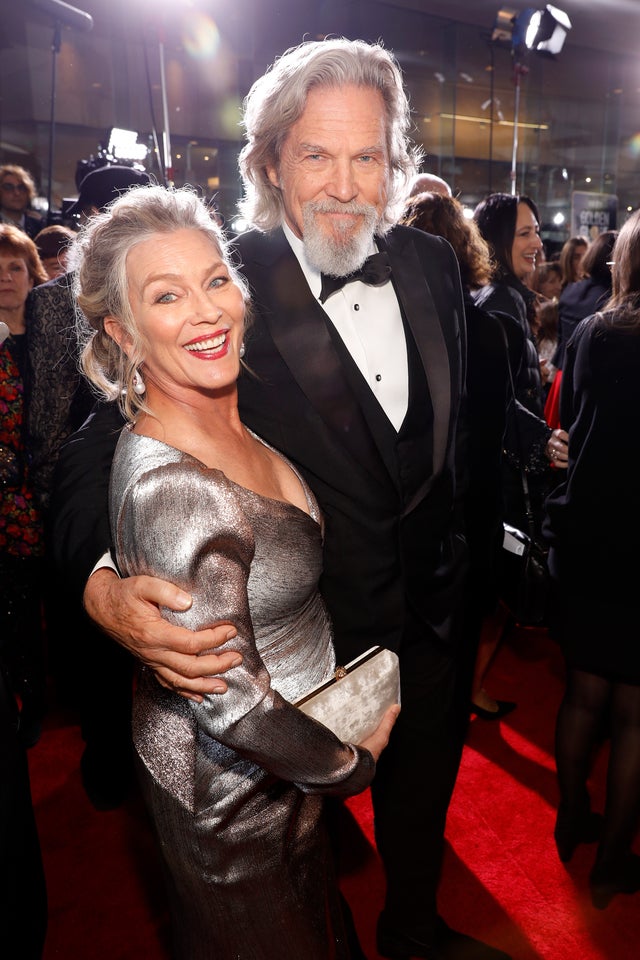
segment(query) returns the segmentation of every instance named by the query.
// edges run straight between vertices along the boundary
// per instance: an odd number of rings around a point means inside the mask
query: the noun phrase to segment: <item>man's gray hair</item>
[[[245,100],[243,121],[247,142],[238,157],[246,195],[239,205],[241,215],[258,229],[271,230],[280,225],[284,218],[281,190],[272,184],[267,175],[267,166],[279,167],[282,147],[290,128],[302,116],[309,90],[320,87],[334,88],[351,85],[379,90],[386,110],[386,135],[390,169],[387,204],[377,232],[383,233],[396,223],[407,192],[407,184],[416,171],[421,160],[421,151],[408,137],[412,124],[408,99],[404,89],[401,71],[395,58],[379,44],[341,38],[306,42],[288,50],[254,83]]]

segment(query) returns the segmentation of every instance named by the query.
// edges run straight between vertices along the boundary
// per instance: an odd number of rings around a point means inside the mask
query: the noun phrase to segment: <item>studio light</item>
[[[138,132],[114,127],[111,130],[108,146],[108,153],[118,160],[123,160],[143,162],[146,158],[148,153],[147,145],[138,143]]]
[[[519,56],[530,50],[555,56],[562,50],[567,35],[572,25],[567,13],[548,3],[544,8],[528,7],[520,13],[509,8],[501,8],[497,13],[491,38],[492,42],[511,45],[514,55]]]
[[[530,17],[525,31],[524,42],[527,49],[542,53],[547,53],[551,55],[557,55],[562,49],[568,32],[572,26],[568,15],[556,7],[548,4],[543,10],[534,10]],[[520,16],[526,16],[527,12]]]

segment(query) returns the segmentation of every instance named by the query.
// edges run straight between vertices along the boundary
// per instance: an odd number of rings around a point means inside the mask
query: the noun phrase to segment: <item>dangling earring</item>
[[[244,342],[242,342],[239,349],[239,356],[242,360],[245,354],[245,346]]]
[[[133,390],[136,395],[141,396],[145,394],[146,390],[146,386],[142,376],[139,370],[136,370],[133,377],[132,384]]]

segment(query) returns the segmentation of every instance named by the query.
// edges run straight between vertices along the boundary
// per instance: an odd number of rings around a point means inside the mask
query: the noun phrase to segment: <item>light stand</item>
[[[153,138],[155,146],[155,155],[160,175],[165,186],[170,186],[173,182],[174,173],[172,165],[167,83],[165,67],[165,50],[166,18],[164,12],[160,11],[157,18],[151,18],[146,24],[146,34],[144,42],[145,61],[149,99],[149,108],[151,113]],[[148,52],[152,44],[157,42],[162,110],[162,150],[160,147],[156,114]]]
[[[514,63],[513,74],[515,88],[514,103],[514,117],[513,130],[512,153],[510,177],[511,187],[511,195],[516,196],[518,192],[517,189],[517,157],[519,141],[519,129],[518,131],[521,86],[521,78],[528,73],[528,67],[522,63],[518,58]]]
[[[164,39],[164,31],[162,26],[158,31],[158,38],[159,58],[161,91],[163,115],[163,158],[164,174],[166,185],[169,186],[173,180],[172,160],[169,121],[167,89],[165,70]]]
[[[491,41],[510,41],[514,60],[513,76],[515,88],[512,153],[510,179],[512,196],[517,196],[517,157],[519,141],[519,118],[522,77],[529,72],[523,60],[529,51],[535,51],[553,58],[562,49],[567,33],[571,28],[571,21],[565,13],[548,3],[543,9],[528,8],[518,15],[506,8],[498,10]]]
[[[47,225],[52,224],[52,197],[55,139],[55,119],[57,68],[57,59],[61,46],[61,33],[63,24],[85,32],[91,30],[93,26],[93,19],[89,14],[60,0],[33,0],[33,4],[53,17],[52,62],[51,89],[50,98],[50,124],[48,166],[47,207]]]
[[[55,134],[56,79],[57,75],[56,67],[58,55],[61,47],[61,23],[55,20],[53,36],[51,47],[52,53],[51,85],[50,102],[50,127],[48,161],[47,194],[47,225],[50,225],[52,221],[52,189],[54,156]]]

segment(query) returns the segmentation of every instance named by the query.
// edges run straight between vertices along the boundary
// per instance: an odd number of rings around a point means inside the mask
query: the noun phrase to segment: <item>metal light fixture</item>
[[[511,43],[515,21],[518,15],[517,11],[509,8],[501,8],[497,13],[491,37],[492,43],[500,42],[501,43]]]
[[[528,8],[515,18],[513,30],[512,42],[515,49],[521,45],[528,50],[544,53],[554,56],[560,53],[572,24],[567,14],[551,4],[547,4],[544,9]]]
[[[147,145],[138,143],[138,132],[115,127],[111,129],[107,152],[117,160],[135,161],[142,162],[146,160],[148,153]]]
[[[506,7],[498,9],[491,37],[492,43],[509,44],[516,55],[530,51],[545,53],[553,56],[559,54],[572,25],[567,13],[548,3],[544,8],[529,7],[521,12]]]

